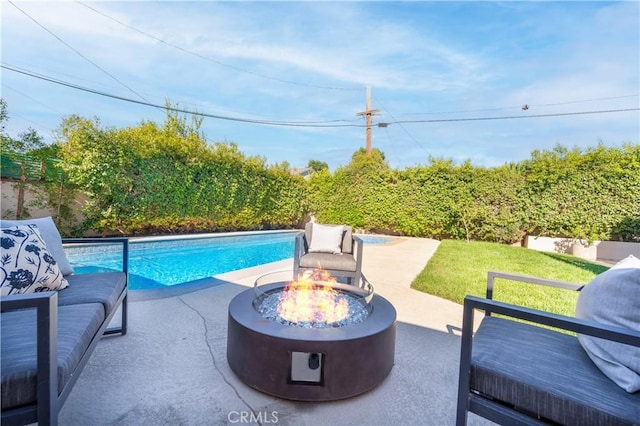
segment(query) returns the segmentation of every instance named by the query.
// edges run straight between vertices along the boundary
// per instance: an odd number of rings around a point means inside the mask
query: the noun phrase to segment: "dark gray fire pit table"
[[[374,388],[386,378],[394,364],[396,325],[396,312],[392,304],[382,297],[372,293],[372,287],[367,283],[368,289],[364,290],[350,285],[338,284],[332,286],[335,291],[360,300],[367,311],[366,317],[358,323],[343,325],[329,325],[321,328],[307,327],[267,318],[258,311],[262,302],[275,292],[282,292],[288,282],[284,277],[292,277],[292,272],[269,274],[258,279],[256,286],[240,293],[230,302],[228,317],[227,360],[234,373],[247,385],[262,392],[281,398],[302,401],[330,401],[352,397]]]

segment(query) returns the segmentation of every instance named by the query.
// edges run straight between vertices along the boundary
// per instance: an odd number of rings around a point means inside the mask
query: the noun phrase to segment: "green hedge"
[[[363,149],[356,152],[349,163],[333,172],[320,168],[307,180],[290,174],[287,164],[267,166],[263,158],[244,156],[233,143],[208,143],[199,130],[200,122],[196,117],[190,122],[174,113],[168,113],[164,125],[148,122],[126,129],[102,128],[99,121],[73,116],[62,121],[58,150],[61,169],[75,187],[90,195],[84,213],[87,218],[84,228],[108,234],[141,234],[284,228],[299,227],[310,213],[324,223],[345,223],[365,231],[421,237],[461,239],[513,243],[529,235],[559,236],[592,240],[640,241],[640,144],[624,144],[620,147],[599,146],[584,150],[559,147],[548,151],[534,151],[529,160],[494,168],[477,167],[468,162],[456,165],[452,161],[430,158],[428,164],[399,170],[389,168],[382,152],[376,149],[368,156]]]
[[[455,166],[452,161],[430,159],[429,164],[396,171],[388,168],[381,153],[368,157],[362,152],[356,152],[351,163],[332,174],[325,172],[312,175],[310,186],[311,210],[321,222],[345,223],[370,231],[423,237],[477,240],[511,243],[519,241],[527,234],[579,238],[589,240],[603,239],[608,240],[640,241],[640,145],[624,144],[620,149],[601,146],[583,151],[578,149],[569,150],[560,146],[550,151],[535,151],[529,161],[492,168],[475,167],[468,162]]]
[[[169,115],[163,127],[147,121],[136,128],[118,129],[101,129],[98,120],[87,120],[76,116],[67,118],[63,124],[61,149],[62,165],[70,181],[89,195],[89,202],[85,207],[86,227],[107,235],[120,233],[124,235],[283,228],[298,226],[305,214],[304,202],[306,190],[304,179],[291,175],[285,166],[267,167],[263,159],[244,157],[234,144],[208,144],[198,130],[198,123],[189,123],[174,115]]]

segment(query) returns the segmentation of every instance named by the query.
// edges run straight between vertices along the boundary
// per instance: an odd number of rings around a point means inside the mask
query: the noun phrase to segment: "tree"
[[[54,218],[59,221],[61,217],[68,209],[62,206],[62,182],[58,179],[48,179],[48,177],[55,176],[59,173],[50,159],[56,157],[57,145],[47,145],[35,129],[29,128],[14,138],[5,133],[5,124],[8,119],[7,104],[4,99],[0,99],[0,143],[3,157],[10,161],[3,162],[3,175],[20,179],[12,185],[17,189],[17,198],[15,216],[19,219],[29,216],[28,206],[32,205],[42,208],[55,208]],[[31,201],[25,204],[25,192],[28,182],[32,191],[37,196]],[[37,186],[34,182],[38,182]]]
[[[329,168],[328,163],[317,160],[309,160],[307,167],[313,172],[319,172],[323,170],[328,170]]]
[[[30,128],[19,134],[17,139],[11,137],[5,133],[5,125],[9,118],[7,110],[7,102],[2,98],[0,98],[0,126],[1,146],[4,156],[9,152],[24,154],[39,150],[46,146],[41,136],[34,129]]]
[[[5,133],[4,134],[5,123],[8,118],[7,111],[7,106],[6,101],[2,98],[0,98],[0,134],[4,139]]]

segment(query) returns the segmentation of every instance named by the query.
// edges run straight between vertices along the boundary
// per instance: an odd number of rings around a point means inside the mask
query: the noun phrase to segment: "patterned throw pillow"
[[[0,219],[0,228],[5,228],[15,226],[29,225],[31,224],[36,225],[50,253],[55,259],[60,270],[64,276],[72,274],[74,271],[67,257],[62,244],[62,238],[51,216],[34,218],[22,220],[14,220]]]
[[[61,273],[56,261],[48,250],[36,225],[22,225],[0,229],[1,248],[0,255],[0,276],[1,280],[0,295],[21,294],[45,291],[61,290],[67,287],[68,283]]]

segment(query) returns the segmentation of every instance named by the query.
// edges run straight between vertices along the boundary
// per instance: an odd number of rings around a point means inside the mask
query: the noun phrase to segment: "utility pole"
[[[357,115],[364,116],[366,119],[366,153],[369,157],[371,154],[371,117],[378,114],[379,110],[375,109],[373,111],[371,108],[371,87],[367,85],[366,109],[365,111],[357,113]]]

